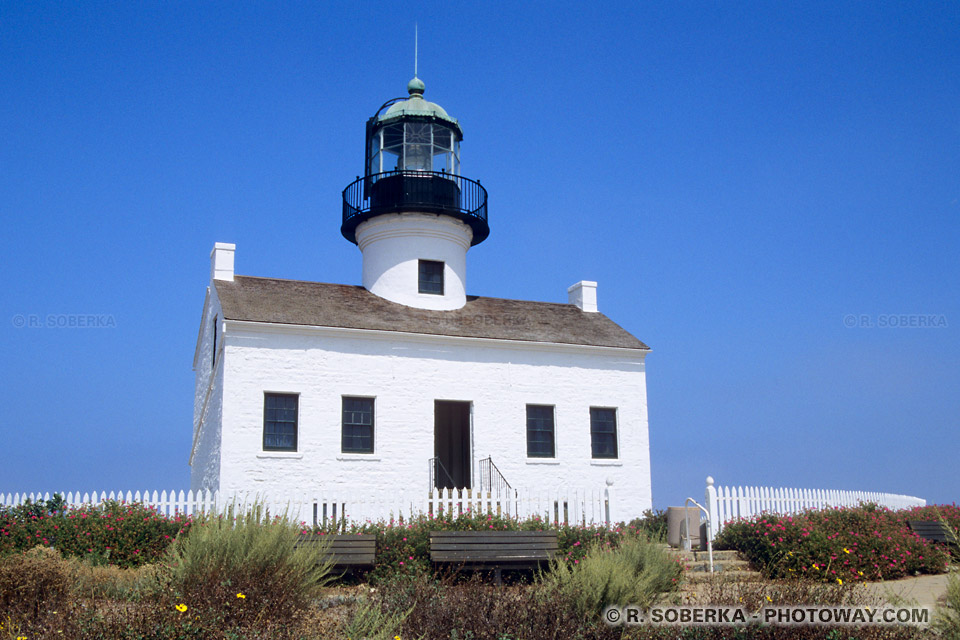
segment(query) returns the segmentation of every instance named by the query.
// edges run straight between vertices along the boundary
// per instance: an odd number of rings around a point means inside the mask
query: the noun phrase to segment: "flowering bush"
[[[367,577],[373,584],[399,573],[419,574],[430,571],[429,536],[431,531],[533,531],[556,530],[558,534],[558,558],[574,564],[579,563],[587,553],[587,548],[591,543],[610,548],[618,546],[626,533],[634,530],[621,525],[612,526],[552,524],[540,517],[534,517],[523,520],[491,514],[466,512],[455,516],[437,515],[424,515],[407,520],[381,521],[350,525],[342,530],[331,527],[314,529],[314,535],[328,535],[336,533],[357,534],[375,534],[377,538],[377,564]]]
[[[35,546],[53,547],[66,556],[84,557],[97,562],[107,562],[123,567],[137,566],[154,562],[161,557],[177,534],[189,528],[192,519],[182,516],[167,517],[148,506],[109,501],[99,505],[57,510],[37,507],[39,503],[25,505],[0,513],[0,554],[20,550],[27,550]]]
[[[751,519],[727,523],[714,543],[716,549],[737,549],[769,577],[802,577],[833,582],[892,579],[919,573],[943,573],[950,559],[944,549],[918,536],[907,527],[904,512],[895,512],[869,504],[854,508],[834,508],[787,516],[765,514]]]

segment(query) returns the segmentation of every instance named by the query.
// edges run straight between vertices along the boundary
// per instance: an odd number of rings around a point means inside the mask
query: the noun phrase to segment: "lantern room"
[[[367,121],[364,175],[344,189],[342,235],[356,244],[356,228],[365,221],[382,214],[411,212],[447,215],[466,223],[472,231],[471,246],[482,242],[489,234],[487,219],[487,193],[479,182],[463,177],[460,172],[460,143],[464,136],[459,123],[440,106],[423,98],[425,84],[416,76],[407,86],[409,97],[389,100]]]

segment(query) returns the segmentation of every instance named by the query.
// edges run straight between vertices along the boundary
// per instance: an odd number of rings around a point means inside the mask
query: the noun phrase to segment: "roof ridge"
[[[287,282],[317,285],[348,287],[358,289],[374,294],[361,285],[352,285],[348,284],[317,281],[311,281],[296,279],[259,276],[235,275],[235,279],[239,278],[261,280],[271,280],[281,282]],[[480,299],[494,301],[514,302],[526,304],[535,304],[567,307],[576,306],[568,303],[498,297],[467,294],[467,299]],[[384,299],[387,303],[391,301]]]

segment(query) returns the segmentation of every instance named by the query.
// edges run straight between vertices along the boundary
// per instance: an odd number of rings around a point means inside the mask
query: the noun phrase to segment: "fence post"
[[[717,502],[717,495],[712,476],[706,477],[705,502],[705,506],[708,512],[708,530],[707,532],[708,540],[713,540],[718,532],[718,524],[716,521],[718,513]]]
[[[612,517],[617,511],[614,502],[614,492],[613,488],[614,482],[612,478],[607,477],[605,482],[606,486],[605,491],[605,507],[604,512],[605,524],[609,527],[613,522]]]

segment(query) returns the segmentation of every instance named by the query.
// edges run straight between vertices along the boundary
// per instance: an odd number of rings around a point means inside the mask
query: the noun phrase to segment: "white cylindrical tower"
[[[342,235],[360,247],[363,257],[362,285],[373,293],[388,300],[413,307],[437,310],[459,309],[466,304],[466,254],[469,247],[483,241],[489,234],[486,191],[480,183],[460,176],[459,147],[463,134],[458,122],[437,105],[423,99],[424,84],[417,77],[408,84],[409,98],[389,101],[367,122],[365,175],[344,189]]]

